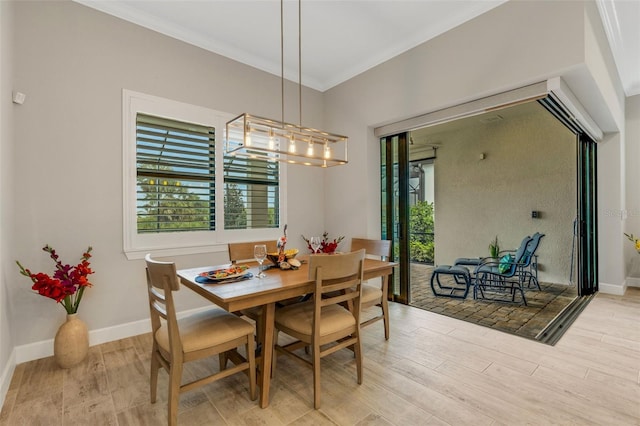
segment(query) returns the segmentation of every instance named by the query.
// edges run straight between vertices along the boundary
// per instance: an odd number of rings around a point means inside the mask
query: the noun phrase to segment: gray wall
[[[56,248],[65,261],[73,263],[88,245],[93,245],[94,287],[86,292],[79,312],[91,330],[100,330],[148,318],[143,261],[127,261],[123,253],[122,134],[122,88],[231,113],[248,112],[265,117],[280,117],[280,78],[69,1],[41,2],[16,2],[14,84],[27,94],[27,102],[15,111],[14,173],[16,197],[11,200],[3,194],[3,205],[17,206],[15,219],[11,225],[17,234],[4,258],[13,313],[12,322],[18,346],[51,339],[64,317],[64,310],[52,301],[33,294],[28,279],[19,275],[13,260],[18,259],[35,271],[51,271],[53,265],[41,248],[48,243]],[[288,199],[296,208],[287,210],[292,247],[301,246],[300,234],[322,233],[323,227],[322,198],[314,195],[324,193],[322,170],[289,166]],[[307,126],[323,128],[322,94],[308,89],[303,94]],[[226,252],[174,258],[180,267],[221,263],[227,260]],[[206,304],[203,299],[190,292],[179,292],[178,309],[194,308]],[[290,84],[287,91],[287,105],[297,105],[297,90]],[[284,119],[297,123],[297,114]],[[281,235],[274,229],[274,241]]]
[[[13,305],[9,293],[9,287],[14,275],[12,270],[8,269],[14,266],[5,260],[11,252],[12,228],[12,214],[13,210],[11,202],[12,186],[12,154],[14,125],[13,124],[13,112],[14,106],[11,100],[13,73],[12,67],[13,59],[13,4],[8,2],[0,2],[0,167],[0,310],[0,401],[6,391],[12,370],[10,360],[14,345],[11,314]]]
[[[624,164],[626,173],[626,207],[623,211],[628,218],[625,225],[625,232],[640,238],[640,192],[637,187],[640,180],[640,95],[630,97],[626,99],[626,125],[625,129],[626,133],[625,158],[626,160]],[[632,243],[625,239],[625,253],[627,277],[631,277],[628,284],[636,286],[640,286],[640,254],[637,253]]]
[[[372,131],[375,127],[559,76],[563,78],[585,108],[605,131],[621,130],[624,126],[624,99],[595,4],[591,2],[569,1],[538,2],[534,1],[510,1],[460,26],[326,92],[325,111],[327,125],[350,136],[350,150],[359,154],[346,167],[327,171],[327,205],[339,206],[353,214],[345,217],[337,208],[326,212],[327,227],[356,235],[380,235],[380,211],[379,142]],[[600,277],[601,289],[622,295],[624,281],[622,221],[599,214],[600,238]],[[612,206],[619,209],[623,202],[621,164],[621,137],[618,133],[607,136],[605,143],[599,146],[599,207]]]

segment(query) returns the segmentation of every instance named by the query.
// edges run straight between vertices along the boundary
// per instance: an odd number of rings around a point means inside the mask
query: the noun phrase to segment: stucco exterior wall
[[[437,264],[451,264],[458,257],[489,256],[488,245],[497,235],[502,250],[516,250],[524,236],[539,232],[545,234],[538,249],[540,278],[546,282],[569,284],[573,235],[573,223],[576,213],[576,136],[538,104],[534,113],[485,124],[480,127],[465,127],[448,135],[437,153],[435,164],[435,259]],[[539,218],[532,218],[531,211],[540,212]],[[481,152],[486,156],[480,160]]]

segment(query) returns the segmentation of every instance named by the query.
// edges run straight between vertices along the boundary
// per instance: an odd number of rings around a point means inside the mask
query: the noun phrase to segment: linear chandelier
[[[273,120],[244,113],[226,123],[225,151],[227,155],[311,166],[326,167],[347,164],[347,147],[348,137],[302,126],[301,29],[301,0],[298,0],[298,61],[299,115],[300,123],[296,125],[284,122],[284,33],[283,28],[284,0],[280,1],[281,46],[281,108],[282,114],[281,121]]]

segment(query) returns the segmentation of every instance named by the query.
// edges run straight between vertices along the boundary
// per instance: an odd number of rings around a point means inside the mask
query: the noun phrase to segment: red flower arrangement
[[[53,299],[62,304],[68,314],[76,314],[84,292],[85,288],[93,286],[87,277],[94,272],[90,267],[89,259],[91,258],[92,247],[89,246],[87,250],[82,256],[81,261],[75,267],[67,264],[62,264],[56,251],[48,245],[42,249],[49,253],[55,264],[56,269],[52,277],[44,273],[32,273],[29,269],[25,268],[17,260],[16,262],[20,269],[21,274],[30,278],[33,283],[32,289],[41,295]]]
[[[328,236],[328,232],[325,231],[322,236],[321,247],[320,245],[319,252],[328,254],[333,253],[337,250],[337,248],[340,243],[345,237],[341,236],[332,240],[330,240]],[[303,240],[307,243],[309,249],[313,254],[313,250],[310,243],[309,239],[302,235]]]

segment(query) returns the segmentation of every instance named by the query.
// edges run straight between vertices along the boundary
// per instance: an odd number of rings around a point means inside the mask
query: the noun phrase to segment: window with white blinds
[[[137,216],[137,228],[139,233],[155,233],[185,231],[215,230],[215,128],[142,114],[138,114],[136,122]]]
[[[278,163],[255,159],[230,156],[225,156],[224,161],[224,219],[225,229],[279,228],[279,168]]]
[[[229,242],[276,239],[282,234],[278,226],[286,222],[286,165],[254,159],[227,158],[224,154],[224,125],[236,115],[196,105],[123,89],[123,251],[128,259],[143,259],[148,252],[158,256],[168,256],[207,253],[227,253]]]

